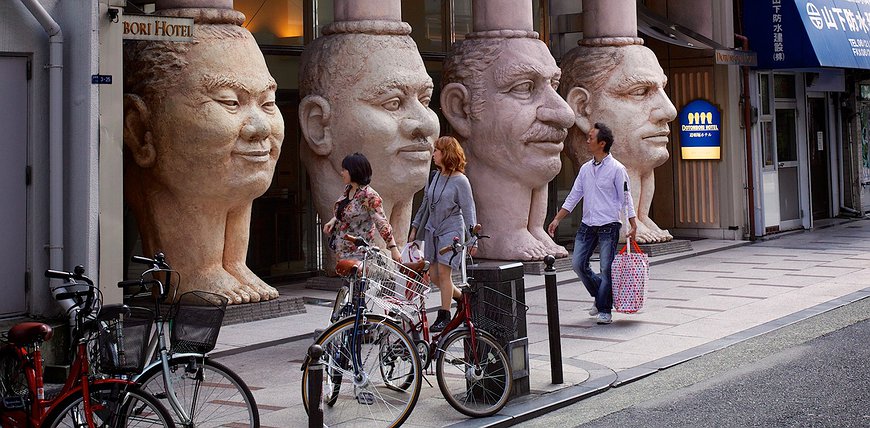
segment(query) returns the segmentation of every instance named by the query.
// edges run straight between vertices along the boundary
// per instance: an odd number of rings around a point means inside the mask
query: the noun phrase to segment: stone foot
[[[485,230],[483,233],[492,237],[490,238],[481,240],[478,255],[479,258],[502,260],[519,260],[523,261],[534,260],[542,260],[550,251],[547,246],[531,234],[528,230],[522,229],[523,230],[510,232],[498,231],[493,231],[489,233]]]
[[[236,304],[247,303],[251,301],[251,296],[249,291],[249,287],[244,286],[233,276],[221,267],[201,270],[193,274],[189,274],[182,280],[178,290],[178,296],[185,292],[197,290],[209,292],[221,295],[228,299],[228,304]]]
[[[568,251],[562,246],[556,244],[543,228],[537,228],[533,227],[528,230],[534,237],[546,247],[548,254],[552,254],[555,258],[563,258],[568,256]]]
[[[241,284],[249,289],[251,294],[251,302],[265,301],[274,299],[278,297],[278,291],[273,287],[266,283],[254,273],[244,264],[230,264],[225,266],[226,270],[237,279]]]

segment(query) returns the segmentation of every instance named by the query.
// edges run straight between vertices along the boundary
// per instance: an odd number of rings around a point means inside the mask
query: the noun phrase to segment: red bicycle
[[[495,337],[486,330],[501,329],[515,330],[518,317],[523,316],[528,307],[512,298],[491,288],[469,283],[466,268],[466,248],[474,246],[478,240],[488,237],[480,234],[481,225],[477,225],[470,229],[471,237],[464,245],[456,238],[453,244],[438,250],[442,254],[453,251],[453,257],[462,256],[461,267],[462,281],[458,286],[462,293],[455,315],[441,332],[431,338],[424,303],[419,309],[419,320],[403,318],[403,326],[415,342],[424,369],[428,369],[432,361],[436,361],[435,372],[440,390],[450,405],[463,414],[473,417],[485,417],[499,412],[507,403],[512,386],[513,374],[506,352]],[[507,309],[481,298],[482,293],[486,293],[512,309]]]
[[[132,337],[124,338],[123,320],[130,310],[122,306],[100,313],[101,302],[99,290],[85,274],[83,266],[76,266],[73,272],[46,270],[46,277],[65,280],[64,284],[52,290],[57,301],[70,301],[71,339],[74,357],[65,383],[56,394],[47,394],[43,378],[43,365],[41,345],[52,337],[53,331],[49,325],[37,322],[26,322],[15,325],[3,336],[4,343],[0,349],[0,427],[70,427],[83,428],[112,427],[174,427],[170,413],[153,397],[128,380],[99,376],[91,373],[89,349],[100,351],[99,343],[108,341],[121,351],[110,355],[101,355],[101,365],[104,356],[123,367],[134,367],[142,364],[134,362],[139,353],[134,346],[124,348],[125,340],[132,345],[136,340]]]

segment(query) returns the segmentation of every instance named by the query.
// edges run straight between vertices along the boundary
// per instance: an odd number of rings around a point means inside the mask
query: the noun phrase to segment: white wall
[[[97,89],[90,85],[90,76],[95,69],[96,60],[95,39],[96,0],[61,1],[57,0],[44,0],[40,2],[61,27],[64,35],[64,105],[65,213],[65,265],[52,268],[71,269],[74,264],[84,264],[87,272],[96,275],[97,199],[96,173]],[[48,72],[45,68],[48,52],[48,37],[42,28],[23,5],[17,0],[0,1],[0,52],[31,55],[33,74],[29,85],[30,107],[28,112],[29,122],[28,161],[33,170],[32,181],[28,191],[28,214],[27,265],[31,275],[31,291],[28,304],[30,313],[36,315],[53,315],[59,310],[47,291],[48,282],[42,275],[48,264],[48,254],[44,246],[49,242],[48,81]]]

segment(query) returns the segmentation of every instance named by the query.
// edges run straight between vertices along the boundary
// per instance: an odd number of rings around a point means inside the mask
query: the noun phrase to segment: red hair
[[[466,159],[463,149],[455,137],[448,136],[444,136],[437,139],[434,146],[443,153],[441,162],[443,166],[443,172],[448,175],[456,172],[465,173]]]

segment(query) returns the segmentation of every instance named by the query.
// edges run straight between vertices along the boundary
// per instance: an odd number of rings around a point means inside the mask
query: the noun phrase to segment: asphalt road
[[[851,304],[676,366],[630,384],[611,389],[601,394],[519,425],[525,427],[763,427],[870,427],[870,298]]]

